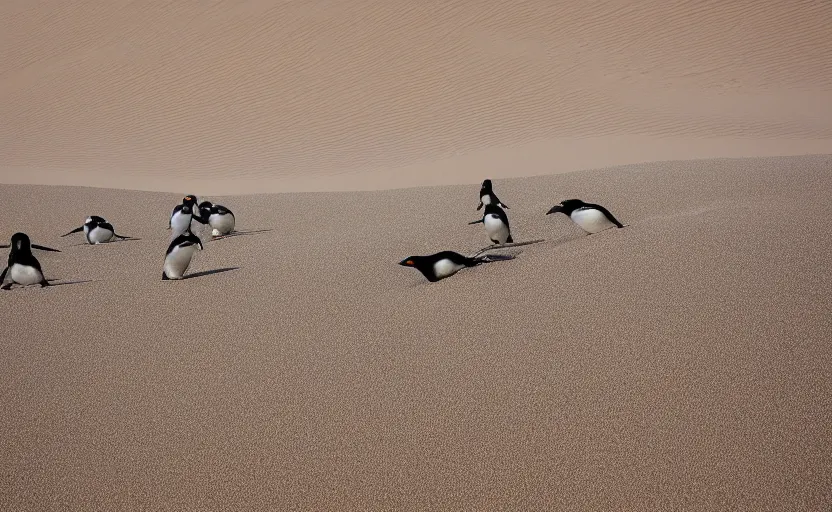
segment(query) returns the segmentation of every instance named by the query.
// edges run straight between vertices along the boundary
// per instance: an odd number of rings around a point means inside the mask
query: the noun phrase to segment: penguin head
[[[209,201],[204,201],[199,204],[199,208],[202,210],[209,210],[213,207],[213,203]]]
[[[582,200],[576,199],[568,199],[562,201],[558,204],[552,207],[547,213],[547,215],[555,213],[563,213],[567,215],[571,214],[571,212],[579,208],[585,204]]]
[[[423,257],[419,256],[410,256],[400,261],[398,264],[404,266],[417,267],[421,261]]]
[[[195,195],[193,195],[189,194],[184,197],[182,203],[183,204],[190,207],[196,205],[197,201],[197,199]]]
[[[31,249],[31,242],[29,237],[25,233],[19,232],[12,235],[11,240],[11,248],[12,252],[29,252]]]
[[[492,182],[490,179],[486,179],[482,182],[481,191],[482,193],[490,192],[492,189]]]
[[[107,221],[102,217],[94,215],[93,215],[88,217],[85,223],[88,224],[99,224],[104,223]]]

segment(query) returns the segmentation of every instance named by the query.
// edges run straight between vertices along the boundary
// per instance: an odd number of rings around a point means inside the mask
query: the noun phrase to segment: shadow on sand
[[[54,282],[55,281],[59,281],[59,279],[47,279],[49,286],[44,288],[51,288],[57,286],[72,285],[92,282],[95,280],[80,280],[76,281]],[[7,289],[3,289],[2,291],[8,291],[26,289],[32,288],[39,289],[42,287],[37,284],[34,285],[22,286],[18,284],[13,284],[11,288]]]
[[[101,245],[101,246],[115,243],[135,241],[139,241],[142,239],[137,238],[129,237],[122,239],[117,239],[106,242],[99,244],[90,244],[86,242],[83,242],[66,246],[67,247],[92,246]]]
[[[273,229],[262,229],[258,230],[240,231],[235,231],[229,234],[210,238],[209,241],[218,241],[229,238],[239,236],[252,235],[261,233],[266,232],[273,231]]]
[[[227,267],[225,268],[221,268],[217,269],[198,272],[191,274],[183,276],[183,280],[201,277],[230,271],[236,270],[241,267]]]

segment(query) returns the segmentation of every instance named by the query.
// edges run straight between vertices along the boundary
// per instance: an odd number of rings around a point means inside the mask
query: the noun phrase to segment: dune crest
[[[832,47],[828,43],[832,4],[818,1],[701,3],[688,1],[588,2],[533,0],[505,3],[373,0],[322,2],[303,0],[290,2],[244,1],[153,3],[89,0],[71,4],[6,2],[0,8],[0,183],[87,185],[171,192],[189,189],[215,194],[310,190],[355,190],[478,182],[486,171],[493,178],[534,175],[654,160],[826,153],[832,149]]]

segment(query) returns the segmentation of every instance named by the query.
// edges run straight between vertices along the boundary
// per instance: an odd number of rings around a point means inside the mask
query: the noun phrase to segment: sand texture
[[[234,194],[257,192],[367,190],[408,186],[477,183],[484,179],[536,175],[650,161],[719,157],[770,156],[832,152],[832,4],[823,0],[771,0],[523,1],[345,0],[136,2],[128,0],[76,0],[72,2],[9,0],[0,3],[0,155],[0,182],[97,186],[181,193]]]
[[[467,226],[475,216],[477,187],[451,187],[360,193],[263,195],[222,198],[239,215],[241,231],[269,230],[207,243],[189,271],[198,277],[174,283],[159,280],[166,239],[166,208],[177,195],[58,187],[1,186],[8,210],[2,229],[26,225],[35,243],[55,243],[62,253],[38,253],[48,277],[79,284],[3,292],[2,398],[0,499],[10,508],[128,509],[141,508],[353,510],[357,509],[822,510],[832,502],[832,273],[832,233],[829,229],[832,156],[658,164],[496,182],[518,241],[545,238],[547,242],[524,247],[515,260],[485,264],[434,284],[395,262],[407,256],[447,249],[468,253],[488,244],[482,225]],[[555,198],[588,197],[607,206],[629,227],[586,237],[564,217],[543,215]],[[56,237],[82,221],[92,207],[110,217],[121,232],[143,239],[92,247]],[[45,208],[32,212],[26,203],[37,196]]]
[[[11,0],[0,3],[0,245],[18,231],[62,253],[34,252],[53,285],[0,292],[0,510],[678,510],[827,511],[832,503],[832,4],[825,1],[471,1],[337,0],[172,2]],[[477,207],[479,182],[490,177],[507,209],[515,241],[546,240],[501,252],[517,258],[467,269],[434,284],[398,261],[443,250],[471,253],[489,244]],[[221,203],[236,213],[239,235],[205,242],[183,281],[161,281],[169,213],[188,193]],[[608,207],[627,227],[587,236],[565,216],[544,213],[566,198],[579,198]],[[90,215],[102,215],[131,240],[90,247],[80,234],[60,238]]]

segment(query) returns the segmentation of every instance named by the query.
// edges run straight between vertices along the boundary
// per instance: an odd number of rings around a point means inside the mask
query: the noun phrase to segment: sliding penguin
[[[166,252],[165,260],[163,270],[162,280],[175,280],[182,279],[196,251],[203,249],[203,244],[199,238],[188,230],[177,236],[170,244]]]
[[[188,195],[183,198],[183,202],[174,208],[169,221],[169,228],[173,231],[171,237],[175,238],[183,234],[187,231],[191,231],[196,226],[192,224],[192,220],[202,224],[207,224],[207,220],[203,219],[197,203],[196,195]]]
[[[582,229],[588,233],[593,234],[614,227],[620,228],[624,227],[609,211],[600,205],[588,203],[578,199],[568,199],[561,202],[550,209],[546,214],[561,213],[566,215],[576,224]]]
[[[10,245],[4,245],[0,247],[11,247],[7,265],[0,276],[0,289],[9,290],[13,284],[19,284],[25,286],[38,284],[42,287],[50,286],[45,278],[40,263],[31,252],[33,248],[46,251],[59,252],[59,250],[32,244],[29,238],[26,234],[18,232],[12,236]]]
[[[508,219],[504,210],[495,204],[486,204],[484,214],[481,220],[469,222],[468,224],[484,223],[485,229],[492,243],[496,244],[513,243]]]
[[[492,189],[492,183],[490,179],[487,179],[482,182],[480,193],[480,201],[477,210],[479,210],[485,205],[493,204],[509,210],[509,207],[501,202],[494,193]]]
[[[451,276],[464,268],[476,266],[483,263],[513,259],[513,256],[503,255],[497,255],[479,256],[471,258],[452,251],[443,251],[427,256],[411,256],[400,261],[399,265],[412,267],[421,272],[428,281],[435,282]]]
[[[129,239],[130,237],[120,235],[115,233],[113,225],[100,216],[93,215],[88,217],[83,225],[61,236],[64,237],[79,232],[83,230],[86,239],[89,244],[97,244],[109,242],[114,238]]]
[[[216,237],[229,234],[235,229],[235,216],[229,209],[221,205],[212,203],[208,201],[203,201],[199,206],[203,218],[207,218],[209,226],[212,228],[212,236]]]

